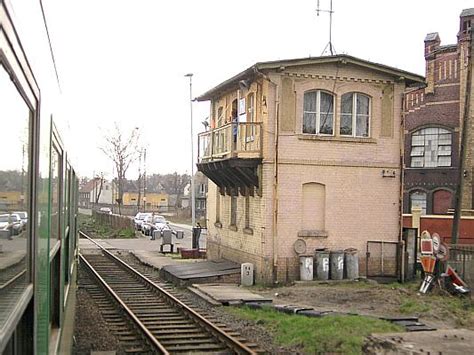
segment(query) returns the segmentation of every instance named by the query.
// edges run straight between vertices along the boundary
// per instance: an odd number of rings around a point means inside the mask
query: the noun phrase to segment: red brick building
[[[457,44],[441,45],[439,33],[429,33],[425,39],[426,81],[425,85],[411,88],[405,93],[405,124],[404,163],[405,167],[404,182],[404,213],[409,212],[413,206],[421,207],[424,214],[446,214],[449,208],[454,208],[454,198],[458,182],[460,163],[459,157],[462,122],[466,100],[466,80],[468,73],[467,67],[473,63],[469,60],[469,52],[471,23],[474,23],[474,9],[462,10],[460,18],[460,29],[458,33],[458,40]],[[472,208],[472,195],[464,199],[463,208]]]

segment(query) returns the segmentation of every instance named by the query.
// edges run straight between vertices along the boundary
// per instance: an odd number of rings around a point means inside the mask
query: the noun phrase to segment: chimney
[[[428,59],[429,55],[435,51],[439,46],[441,42],[439,35],[437,32],[433,32],[435,33],[430,33],[426,35],[424,42],[425,42],[425,59],[429,60]]]
[[[440,45],[441,41],[438,32],[427,34],[424,41],[425,45],[426,74],[425,75],[427,85],[425,89],[425,94],[430,94],[434,93],[434,83],[435,79],[434,76],[435,70],[434,61],[435,57],[432,55]]]
[[[459,42],[469,40],[470,38],[470,32],[472,28],[473,25],[474,27],[474,8],[469,8],[471,9],[465,9],[461,12],[460,17],[460,26],[458,34],[458,40]]]

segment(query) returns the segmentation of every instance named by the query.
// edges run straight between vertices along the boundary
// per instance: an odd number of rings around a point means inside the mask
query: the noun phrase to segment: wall
[[[435,232],[439,234],[443,241],[449,244],[451,239],[453,216],[451,215],[424,215],[420,217],[420,231],[428,230],[432,234]],[[468,216],[461,217],[458,244],[474,244],[474,217]],[[403,227],[412,227],[412,214],[403,214]]]
[[[113,228],[120,229],[129,228],[134,229],[134,223],[132,218],[125,216],[116,215],[114,214],[112,215],[105,213],[98,212],[93,210],[92,213],[93,218],[101,224],[109,226]]]

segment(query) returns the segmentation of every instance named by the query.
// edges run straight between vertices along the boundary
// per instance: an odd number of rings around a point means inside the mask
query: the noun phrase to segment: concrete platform
[[[265,303],[271,303],[272,299],[265,298],[262,296],[253,293],[247,289],[236,284],[194,284],[188,289],[207,300],[211,299],[210,303],[215,304],[211,301],[215,301],[219,304],[224,305],[232,305],[252,302]]]
[[[214,261],[202,261],[198,263],[176,265],[167,265],[162,268],[160,272],[160,276],[178,286],[190,286],[191,284],[202,283],[213,283],[217,282],[234,283],[240,283],[240,264],[225,260],[218,260]]]

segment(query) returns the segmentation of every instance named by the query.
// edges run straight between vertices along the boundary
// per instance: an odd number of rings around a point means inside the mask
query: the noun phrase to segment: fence
[[[470,288],[474,287],[474,245],[451,245],[449,249],[449,257],[448,264],[456,270],[463,280],[468,284]]]

